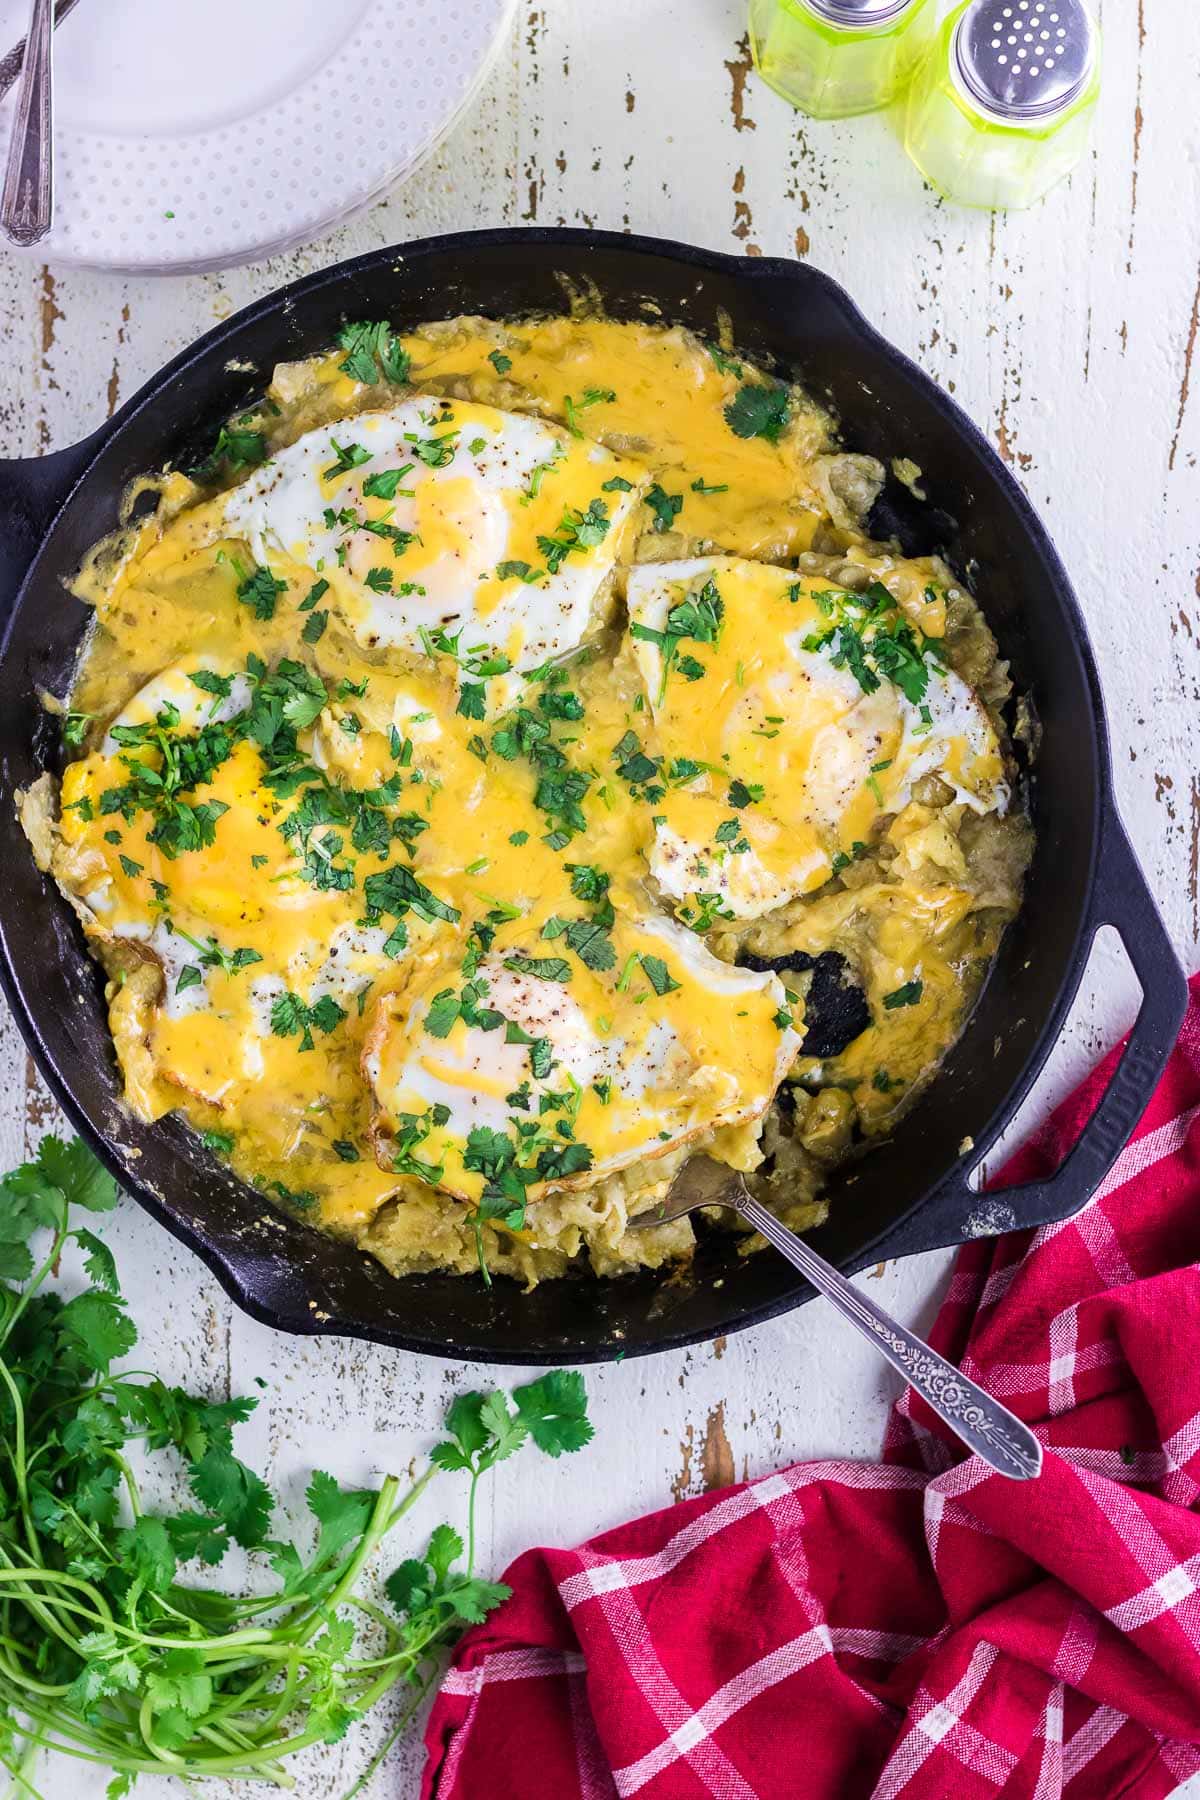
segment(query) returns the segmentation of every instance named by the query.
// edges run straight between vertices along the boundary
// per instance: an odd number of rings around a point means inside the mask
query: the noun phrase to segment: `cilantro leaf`
[[[93,1288],[76,1296],[63,1307],[58,1319],[58,1330],[73,1343],[77,1353],[88,1367],[99,1373],[106,1373],[113,1360],[127,1353],[137,1341],[137,1332],[119,1297]]]
[[[411,358],[386,321],[346,324],[337,335],[337,346],[348,353],[339,366],[341,370],[363,385],[373,385],[382,379],[395,385],[407,383],[411,370]]]
[[[269,1492],[262,1480],[228,1450],[215,1448],[208,1451],[191,1469],[190,1484],[197,1499],[223,1522],[232,1538],[244,1548],[251,1549],[261,1545],[266,1539],[273,1505]]]
[[[683,505],[683,494],[668,494],[657,481],[647,491],[644,497],[645,503],[654,514],[653,530],[658,533],[663,533],[671,529]]]
[[[74,1138],[65,1143],[53,1134],[42,1138],[38,1151],[37,1165],[45,1179],[59,1191],[70,1205],[94,1212],[108,1212],[115,1207],[118,1196],[117,1184],[82,1139]]]
[[[681,984],[672,978],[664,960],[654,955],[643,954],[638,958],[656,994],[661,997],[679,988]]]
[[[772,443],[779,440],[790,419],[790,397],[786,386],[748,383],[741,387],[724,409],[724,416],[732,431],[741,438],[763,437]]]
[[[538,979],[563,983],[568,982],[572,976],[570,966],[563,958],[534,958],[517,955],[513,955],[505,959],[503,966],[508,970]]]
[[[121,1294],[115,1260],[109,1248],[92,1231],[78,1227],[72,1234],[76,1242],[85,1253],[84,1268],[94,1285],[115,1296]]]
[[[250,572],[240,579],[237,589],[237,599],[252,608],[256,620],[265,622],[274,618],[278,596],[287,591],[287,583],[273,576],[268,568],[256,564]]]
[[[348,1544],[361,1538],[372,1515],[376,1498],[375,1493],[362,1490],[343,1490],[329,1474],[318,1470],[313,1473],[306,1494],[307,1505],[321,1527],[317,1551],[317,1562],[326,1562],[338,1555]]]
[[[538,1447],[553,1457],[582,1448],[594,1437],[594,1428],[587,1416],[586,1392],[582,1376],[577,1370],[553,1370],[538,1379],[512,1390],[518,1415],[525,1424]]]

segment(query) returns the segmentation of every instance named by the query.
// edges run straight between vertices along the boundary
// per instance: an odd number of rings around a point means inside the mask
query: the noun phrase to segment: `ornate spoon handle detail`
[[[1041,1473],[1042,1449],[1032,1430],[918,1337],[871,1302],[807,1244],[737,1184],[721,1197],[789,1259],[838,1310],[873,1342],[898,1372],[973,1452],[1000,1474],[1013,1479],[1033,1479]]]
[[[11,242],[27,247],[39,242],[50,230],[53,211],[53,176],[52,37],[54,21],[53,0],[33,0],[21,83],[13,124],[4,186],[0,202],[0,223]]]

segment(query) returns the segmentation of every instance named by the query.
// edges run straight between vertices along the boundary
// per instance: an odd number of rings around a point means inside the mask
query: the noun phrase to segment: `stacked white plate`
[[[509,29],[517,0],[80,0],[55,34],[56,182],[54,229],[32,254],[40,260],[127,271],[194,272],[256,260],[323,233],[373,202],[417,166],[453,126],[482,83]],[[0,54],[23,35],[28,21],[28,0],[0,0]],[[4,106],[3,152],[16,90]]]

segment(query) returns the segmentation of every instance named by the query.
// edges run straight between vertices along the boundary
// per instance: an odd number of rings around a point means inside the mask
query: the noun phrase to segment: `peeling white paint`
[[[446,230],[536,221],[645,231],[743,254],[808,258],[845,284],[872,321],[955,395],[1004,452],[1055,534],[1088,616],[1107,689],[1121,807],[1177,940],[1190,959],[1200,932],[1200,476],[1200,371],[1191,367],[1200,244],[1200,128],[1190,96],[1200,57],[1200,8],[1159,6],[1140,37],[1137,8],[1108,6],[1105,86],[1094,153],[1038,211],[995,219],[950,208],[924,190],[885,117],[828,126],[804,121],[745,71],[741,0],[611,0],[524,4],[512,47],[470,116],[414,181],[333,238],[251,270],[153,283],[0,262],[5,382],[0,401],[0,448],[14,456],[77,440],[200,332],[288,279],[379,245]],[[702,1486],[706,1469],[754,1474],[796,1456],[876,1453],[894,1378],[868,1347],[817,1305],[724,1345],[590,1372],[597,1442],[587,1457],[539,1464],[536,1482],[502,1466],[488,1487],[480,1555],[495,1570],[531,1542],[574,1540]],[[141,1320],[147,1362],[220,1394],[264,1376],[270,1389],[241,1442],[296,1504],[313,1460],[352,1482],[408,1463],[430,1443],[450,1392],[489,1381],[487,1369],[451,1367],[348,1342],[279,1338],[236,1313],[197,1261],[129,1205],[107,1227]],[[1043,1112],[1130,1020],[1137,995],[1118,946],[1099,941],[1071,1028],[1026,1117]],[[0,1016],[0,1156],[17,1159],[53,1120],[9,1020]],[[928,1327],[951,1259],[945,1253],[885,1267],[870,1293],[918,1328]],[[308,1759],[299,1790],[312,1800],[342,1793],[370,1752],[363,1734]],[[370,1787],[372,1800],[416,1795],[420,1748],[410,1739]],[[49,1800],[93,1800],[104,1781],[64,1764],[38,1782]],[[413,1515],[414,1539],[442,1514],[461,1517],[461,1493],[448,1484]],[[145,1800],[183,1792],[174,1783],[145,1780]],[[631,1411],[648,1425],[630,1440]],[[327,1420],[349,1422],[331,1440]]]

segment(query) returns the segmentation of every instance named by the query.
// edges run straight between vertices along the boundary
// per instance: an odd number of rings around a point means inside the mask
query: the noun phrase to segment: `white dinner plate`
[[[509,27],[517,0],[80,0],[55,34],[55,222],[50,236],[28,254],[61,263],[140,272],[200,271],[254,260],[318,235],[372,202],[421,161],[453,125],[478,89]],[[28,19],[28,0],[0,0],[0,54],[22,36]],[[0,154],[5,154],[16,89],[5,102]]]

